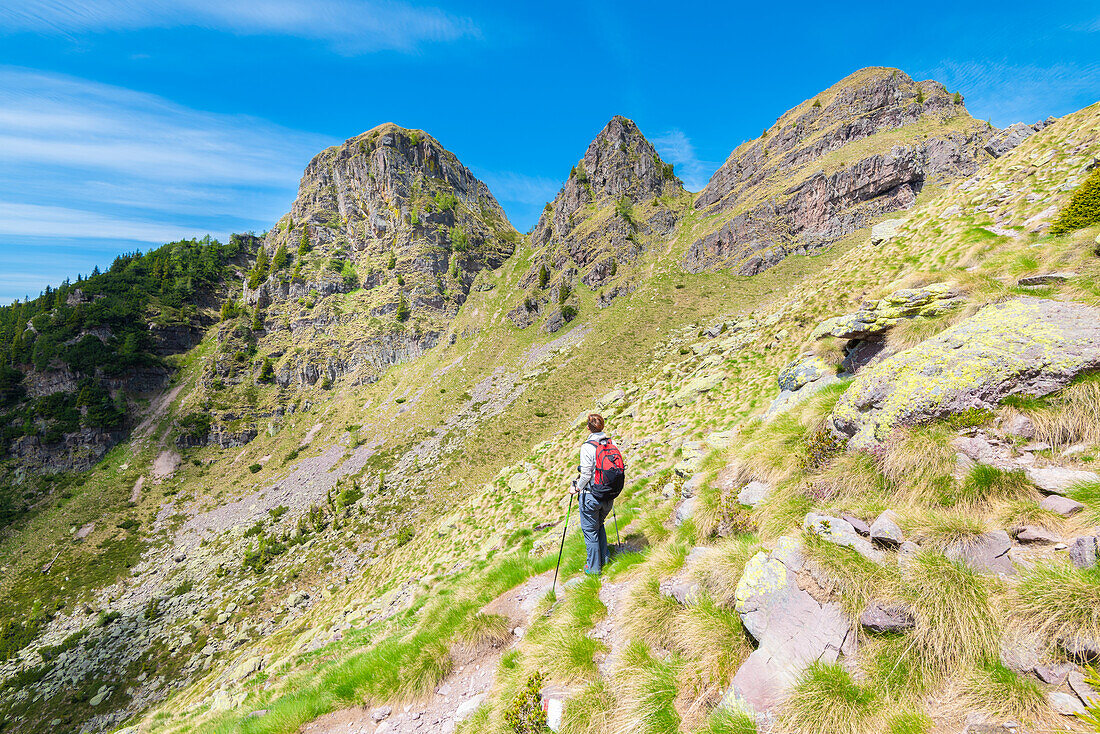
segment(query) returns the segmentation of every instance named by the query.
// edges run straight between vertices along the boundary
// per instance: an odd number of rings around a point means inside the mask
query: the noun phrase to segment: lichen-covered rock
[[[988,306],[972,317],[934,337],[861,372],[838,401],[829,420],[838,433],[851,438],[851,446],[866,447],[882,441],[897,427],[921,422],[974,408],[992,408],[1009,394],[1046,395],[1068,384],[1078,373],[1100,367],[1100,310],[1081,304],[1026,298]]]
[[[877,301],[863,305],[857,312],[831,318],[821,323],[814,331],[813,336],[819,339],[829,336],[845,339],[863,339],[886,331],[903,320],[941,315],[958,306],[960,302],[960,294],[951,283],[938,283],[919,288],[901,289]]]
[[[872,226],[871,231],[871,239],[872,244],[879,244],[894,237],[905,222],[905,219],[896,218],[894,219],[887,219]]]
[[[798,585],[797,578],[804,561],[798,541],[788,536],[778,540],[774,551],[757,553],[748,563],[737,586],[735,606],[744,627],[758,643],[758,647],[738,670],[722,702],[723,707],[742,710],[755,715],[767,715],[782,701],[801,673],[814,661],[835,662],[844,649],[851,633],[850,625],[839,605],[832,603],[821,604]]]
[[[777,381],[781,390],[788,391],[794,391],[809,383],[831,374],[835,374],[835,368],[820,357],[811,354],[803,356],[780,371]]]

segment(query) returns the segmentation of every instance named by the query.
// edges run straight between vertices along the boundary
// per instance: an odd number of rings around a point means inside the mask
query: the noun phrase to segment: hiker
[[[604,431],[605,421],[599,413],[588,414],[587,425],[590,434],[580,449],[579,477],[574,481],[569,494],[579,495],[578,504],[581,526],[587,550],[587,561],[583,571],[597,576],[611,559],[604,523],[613,506],[614,500],[622,490],[625,478],[625,468],[621,454]]]

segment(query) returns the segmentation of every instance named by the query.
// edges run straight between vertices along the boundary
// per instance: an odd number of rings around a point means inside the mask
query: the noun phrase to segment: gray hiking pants
[[[606,518],[612,509],[613,500],[600,501],[592,494],[588,492],[582,492],[578,497],[580,521],[587,552],[586,573],[593,574],[601,574],[603,566],[610,561],[610,550],[604,525]]]

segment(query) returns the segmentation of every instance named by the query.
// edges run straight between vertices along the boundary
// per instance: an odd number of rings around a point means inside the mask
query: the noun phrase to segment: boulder
[[[1011,540],[1007,532],[1000,530],[983,533],[970,540],[958,541],[948,546],[944,551],[945,556],[980,573],[1013,575],[1015,571],[1009,555]]]
[[[890,510],[885,510],[871,525],[869,534],[872,542],[880,546],[894,548],[900,545],[905,540],[901,529],[896,521],[896,514]]]
[[[1074,565],[1078,568],[1089,568],[1095,566],[1100,556],[1100,536],[1082,536],[1076,538],[1069,548],[1069,555]]]
[[[797,584],[797,576],[804,562],[799,542],[795,538],[781,537],[771,553],[761,552],[750,559],[737,586],[735,607],[747,632],[758,642],[758,647],[739,668],[720,706],[759,715],[769,713],[780,703],[805,669],[815,661],[836,662],[851,634],[850,625],[840,607],[833,603],[821,604]]]
[[[886,439],[896,427],[924,422],[974,408],[992,408],[1009,394],[1046,395],[1067,385],[1077,374],[1100,367],[1100,310],[1083,304],[1022,297],[986,307],[972,317],[915,346],[861,371],[838,401],[829,419],[834,429],[851,439],[852,448],[869,448]]]
[[[1035,134],[1037,130],[1032,126],[1021,122],[1017,122],[998,132],[987,141],[983,149],[995,158],[999,158],[1012,150],[1028,138]]]
[[[911,608],[903,603],[887,603],[870,601],[860,615],[860,624],[869,631],[879,633],[891,633],[906,632],[916,627],[916,619]]]
[[[738,494],[738,503],[747,506],[754,508],[766,500],[774,489],[771,484],[757,480],[753,480],[740,490]]]
[[[793,392],[805,385],[836,372],[835,367],[819,357],[812,354],[806,354],[780,371],[777,381],[781,390]]]
[[[710,373],[693,378],[679,389],[673,397],[673,402],[676,406],[681,407],[692,403],[701,395],[718,387],[724,381],[726,376],[722,373]]]
[[[1039,488],[1043,493],[1064,495],[1068,490],[1078,484],[1096,482],[1100,481],[1100,475],[1086,470],[1077,470],[1059,466],[1046,466],[1048,467],[1030,468],[1026,469],[1027,478]]]
[[[904,289],[895,292],[877,301],[865,304],[856,312],[831,318],[819,324],[812,336],[818,339],[830,336],[842,339],[862,339],[882,333],[904,320],[915,318],[940,315],[957,307],[960,302],[960,294],[951,283],[939,283],[920,288]]]
[[[829,542],[839,546],[850,548],[869,560],[881,564],[886,559],[882,552],[874,548],[869,541],[859,536],[848,522],[838,518],[816,514],[811,512],[805,516],[803,524],[804,531],[814,534]]]
[[[1055,494],[1044,497],[1040,502],[1040,508],[1057,514],[1065,517],[1069,517],[1084,509],[1084,505],[1078,501],[1059,495]]]
[[[604,409],[622,400],[625,396],[625,391],[617,388],[607,393],[598,399],[597,403],[600,408]]]

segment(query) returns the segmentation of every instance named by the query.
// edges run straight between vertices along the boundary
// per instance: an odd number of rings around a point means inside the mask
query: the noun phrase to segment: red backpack
[[[624,488],[625,480],[625,465],[621,452],[613,443],[610,438],[599,439],[586,442],[596,447],[595,468],[593,479],[588,489],[599,501],[612,500],[618,497]]]

